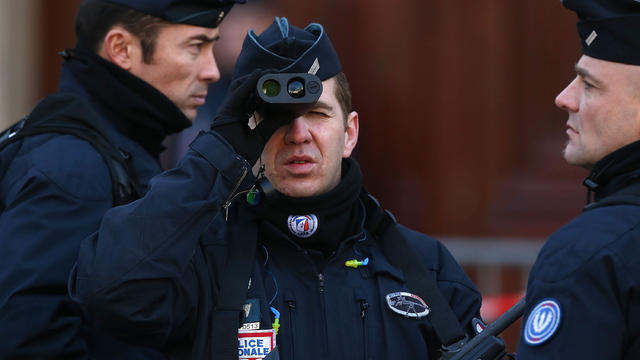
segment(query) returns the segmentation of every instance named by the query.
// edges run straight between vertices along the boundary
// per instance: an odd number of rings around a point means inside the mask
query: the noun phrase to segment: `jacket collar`
[[[636,141],[621,148],[609,154],[597,162],[594,166],[588,177],[584,179],[583,184],[588,188],[588,199],[591,192],[594,192],[596,201],[613,193],[628,185],[631,181],[640,177],[640,141]]]

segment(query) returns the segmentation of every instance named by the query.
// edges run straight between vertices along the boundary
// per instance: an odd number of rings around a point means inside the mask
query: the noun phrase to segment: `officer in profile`
[[[623,0],[564,0],[563,5],[578,14],[578,31],[582,45],[583,54],[575,66],[577,77],[555,98],[556,105],[569,113],[566,125],[568,140],[563,156],[569,164],[582,167],[590,171],[584,182],[589,200],[581,215],[551,235],[542,249],[530,274],[526,295],[526,308],[518,355],[518,359],[640,359],[640,214],[640,35],[640,2]]]
[[[57,123],[55,130],[23,137],[19,127],[3,137],[11,141],[0,153],[0,317],[0,359],[81,359],[102,357],[112,359],[133,358],[126,346],[101,332],[89,331],[82,319],[80,307],[69,298],[67,290],[68,275],[77,257],[80,241],[96,231],[105,212],[114,204],[122,204],[145,192],[150,178],[161,172],[158,156],[163,149],[162,142],[166,135],[177,132],[189,126],[207,93],[207,85],[218,80],[219,74],[212,51],[215,41],[219,36],[217,27],[233,5],[233,0],[85,0],[80,7],[76,19],[77,47],[62,53],[64,58],[58,92],[49,96],[34,109],[26,123],[45,121]],[[113,180],[110,164],[127,162],[118,177],[136,189],[120,188]],[[119,161],[102,156],[108,152],[120,155]]]
[[[405,241],[426,271],[418,276],[433,280],[446,305],[452,309],[453,321],[470,334],[472,319],[479,314],[481,295],[445,247],[434,239],[394,223],[364,192],[359,164],[350,156],[358,140],[359,117],[352,109],[348,84],[333,46],[321,25],[312,23],[304,29],[290,25],[286,18],[279,18],[259,36],[250,30],[236,65],[230,91],[212,125],[212,131],[200,133],[176,168],[154,178],[147,194],[134,203],[108,211],[97,233],[84,240],[68,284],[71,296],[93,315],[93,322],[130,344],[143,344],[154,350],[196,359],[368,359],[436,359],[442,345],[427,315],[441,315],[429,300],[421,299],[406,283],[405,272],[390,263],[388,253],[382,250],[380,229],[394,229],[397,236],[390,239],[392,247]],[[323,85],[319,99],[301,113],[286,117],[257,100],[261,77],[273,74],[315,74]]]

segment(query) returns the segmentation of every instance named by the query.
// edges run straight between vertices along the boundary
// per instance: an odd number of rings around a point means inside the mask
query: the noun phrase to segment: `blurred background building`
[[[327,0],[312,2],[292,0],[253,0],[253,5],[236,6],[222,26],[220,43],[216,44],[223,80],[211,88],[210,103],[196,121],[196,128],[206,127],[224,91],[244,34],[250,27],[260,32],[272,22],[275,15],[287,16],[291,23],[303,27],[312,21],[323,24],[340,56],[352,88],[354,106],[360,115],[361,133],[355,156],[361,164],[366,187],[404,224],[434,236],[447,245],[485,295],[484,316],[489,321],[515,302],[524,290],[529,270],[545,237],[579,213],[584,203],[584,192],[580,183],[586,172],[566,165],[560,154],[566,140],[565,129],[566,114],[554,106],[554,97],[574,76],[573,67],[581,52],[575,29],[576,18],[557,1],[520,0],[408,0],[398,1],[368,0]],[[80,0],[0,0],[0,128],[5,128],[29,112],[39,99],[56,90],[61,60],[57,52],[75,45],[73,19]],[[166,166],[173,165],[196,131],[169,138],[163,160]],[[518,329],[516,324],[505,335],[511,351],[517,345]]]

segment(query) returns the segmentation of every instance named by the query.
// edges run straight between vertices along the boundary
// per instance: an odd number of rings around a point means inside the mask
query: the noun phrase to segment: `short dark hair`
[[[342,112],[345,119],[345,125],[349,114],[352,110],[351,94],[348,82],[346,75],[342,72],[340,72],[334,76],[336,83],[335,91],[335,95],[341,107]]]
[[[144,63],[150,63],[155,51],[157,35],[160,28],[165,25],[170,24],[168,21],[125,7],[98,0],[86,0],[81,4],[76,17],[76,35],[79,41],[80,41],[97,53],[106,35],[116,24],[121,26],[139,39],[141,44]]]

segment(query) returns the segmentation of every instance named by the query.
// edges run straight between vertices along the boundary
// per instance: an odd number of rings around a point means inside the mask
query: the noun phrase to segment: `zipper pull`
[[[228,222],[229,214],[229,207],[231,204],[231,202],[229,201],[223,205],[223,208],[225,212],[225,222]]]
[[[225,211],[225,222],[228,222],[228,209],[230,206],[235,197],[245,192],[236,193],[242,183],[247,175],[249,171],[247,167],[243,166],[241,176],[239,180],[235,185],[226,202],[224,203],[223,208]]]
[[[324,290],[324,275],[321,273],[319,273],[318,276],[320,288],[320,291],[323,292]]]
[[[363,319],[367,316],[366,315],[369,305],[366,301],[366,300],[362,299],[364,300],[360,300],[361,310],[361,316]]]

